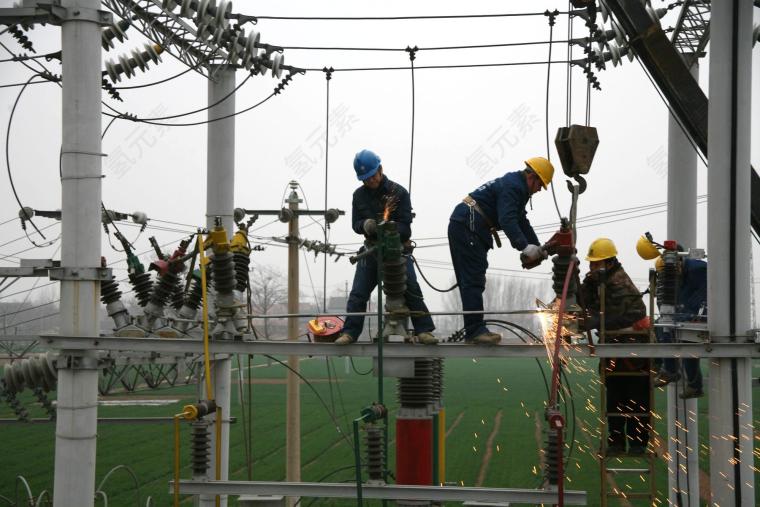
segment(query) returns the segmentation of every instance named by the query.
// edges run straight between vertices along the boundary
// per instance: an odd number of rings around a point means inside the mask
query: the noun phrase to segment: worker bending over
[[[485,183],[469,194],[453,209],[448,228],[448,239],[454,269],[464,311],[483,311],[483,294],[485,287],[488,264],[487,255],[495,241],[498,248],[502,246],[497,232],[502,229],[513,248],[521,252],[520,257],[523,265],[542,262],[548,256],[539,246],[539,241],[527,217],[526,205],[533,194],[546,188],[552,180],[554,167],[547,159],[540,157],[527,159],[525,170],[507,173],[503,176]],[[486,329],[483,314],[464,314],[465,342],[480,344],[497,344],[502,336]]]
[[[411,318],[417,341],[424,344],[436,344],[437,340],[432,333],[435,327],[429,313],[416,277],[411,257],[407,254],[411,252],[411,236],[412,208],[409,193],[399,184],[390,180],[384,175],[380,157],[369,150],[361,150],[354,158],[353,166],[357,177],[363,184],[353,193],[352,214],[352,227],[355,232],[365,237],[365,245],[362,250],[372,247],[377,242],[377,221],[382,220],[385,209],[389,209],[388,219],[395,222],[405,248],[407,273],[405,301],[410,311],[423,313]],[[352,287],[347,304],[347,313],[366,312],[367,303],[378,282],[377,278],[378,272],[377,259],[373,254],[361,258],[357,263]],[[364,316],[347,316],[342,335],[334,342],[340,346],[355,342],[363,330]]]
[[[607,343],[622,343],[649,342],[648,337],[635,334],[635,330],[641,329],[646,318],[646,308],[638,289],[626,273],[617,258],[617,251],[613,242],[606,238],[599,238],[590,245],[586,259],[589,263],[589,270],[580,287],[587,316],[580,324],[586,330],[600,330],[600,311],[604,310],[604,326]],[[645,452],[649,437],[649,415],[625,416],[633,413],[648,414],[650,409],[648,359],[616,358],[601,361],[600,366],[606,368],[606,410],[613,415],[608,417],[607,452],[612,455],[626,452],[626,443],[630,454],[641,454]],[[632,373],[646,373],[646,375],[615,376],[610,374],[621,372]],[[604,309],[601,301],[601,285],[604,285]],[[624,333],[631,330],[630,336]]]

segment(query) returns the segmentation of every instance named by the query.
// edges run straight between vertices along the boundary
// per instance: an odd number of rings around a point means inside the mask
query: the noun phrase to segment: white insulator
[[[161,62],[162,60],[158,51],[156,48],[163,49],[159,46],[145,43],[144,46],[147,56],[151,59],[154,64]]]
[[[598,51],[600,54],[604,52],[605,48],[605,45],[608,45],[606,41],[605,42],[601,42],[601,41],[597,43],[597,47]]]
[[[604,1],[601,1],[599,7],[600,5],[600,10],[602,17],[604,23],[606,23],[610,17],[609,11],[608,10]]]
[[[149,219],[146,213],[139,211],[135,211],[130,215],[133,222],[134,223],[138,224],[143,225],[147,224]]]
[[[617,44],[613,43],[609,45],[611,60],[614,68],[621,64],[621,55],[620,48]]]
[[[245,48],[238,43],[238,37],[233,34],[233,39],[231,40],[228,55],[229,53],[229,62],[235,66],[240,58],[241,53],[244,53]]]
[[[209,0],[200,0],[199,3],[198,10],[195,18],[196,24],[202,22],[206,18]]]
[[[605,59],[605,55],[603,51],[592,50],[593,55],[595,60],[602,69],[606,69]]]
[[[105,62],[106,72],[108,73],[109,77],[113,83],[121,82],[120,76],[116,69],[117,63],[110,59]]]
[[[282,67],[281,67],[284,63],[284,55],[281,53],[275,53],[273,57],[272,64],[272,76],[279,79],[282,73]]]
[[[183,17],[188,18],[192,18],[194,11],[192,8],[192,2],[195,0],[182,0],[182,2],[179,14]]]
[[[178,3],[174,0],[162,0],[162,8],[166,11],[171,12],[177,7]]]
[[[117,56],[120,64],[123,72],[129,79],[135,75],[134,69],[127,56],[122,54],[122,55]]]
[[[260,33],[254,30],[248,36],[246,40],[245,50],[245,54],[243,58],[243,66],[248,70],[250,70],[252,62],[257,55],[258,51],[257,45],[258,45],[260,38]]]
[[[197,26],[196,34],[199,39],[203,40],[207,40],[213,34],[214,28],[209,19],[205,18],[204,20],[200,22]]]
[[[102,32],[102,45],[105,50],[112,49],[115,47],[114,42],[114,38],[120,42],[124,42],[127,37],[124,31],[121,26],[120,27],[121,22],[117,22],[104,29]],[[111,38],[108,36],[112,34]]]
[[[222,0],[219,4],[217,8],[216,17],[216,24],[222,26],[225,30],[229,25],[229,19],[226,17],[232,12],[232,5],[231,1],[227,0]]]
[[[147,61],[145,61],[141,52],[137,49],[132,49],[131,54],[136,66],[144,73],[148,68]]]
[[[216,25],[216,29],[215,29],[212,37],[211,40],[215,45],[219,46],[225,34],[225,29],[218,25]]]
[[[619,46],[621,46],[625,44],[625,39],[624,35],[619,27],[617,23],[616,23],[612,25],[612,26],[615,33],[615,40]]]

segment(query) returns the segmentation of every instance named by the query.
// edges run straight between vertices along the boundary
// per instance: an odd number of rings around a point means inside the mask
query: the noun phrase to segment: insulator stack
[[[366,454],[366,467],[369,480],[378,481],[383,481],[384,452],[383,447],[383,434],[382,427],[372,424],[367,424],[364,428],[365,432]]]
[[[235,269],[233,261],[233,255],[228,252],[215,254],[213,260],[214,286],[218,294],[231,294],[236,285],[236,280]]]
[[[153,288],[150,297],[150,303],[158,308],[163,308],[169,301],[173,294],[179,278],[177,274],[171,271],[167,271],[159,277],[158,282]]]
[[[43,389],[39,387],[36,387],[32,390],[35,396],[48,415],[49,419],[53,422],[56,418],[56,410],[53,406],[50,400]]]
[[[191,423],[191,465],[193,476],[205,476],[209,466],[210,460],[210,452],[211,446],[210,441],[210,437],[208,429],[209,424],[205,419]]]
[[[180,310],[184,304],[185,297],[184,284],[182,279],[178,278],[177,283],[174,287],[170,303],[172,308],[176,310]]]
[[[19,44],[24,49],[33,53],[37,53],[33,47],[32,43],[20,28],[16,25],[10,25],[7,30],[12,36]]]
[[[10,406],[19,421],[28,422],[29,420],[29,415],[26,409],[17,399],[14,392],[9,391],[6,386],[4,380],[0,379],[0,392],[8,405]]]
[[[118,62],[111,60],[106,61],[105,65],[106,69],[105,73],[109,76],[110,80],[114,83],[120,82],[122,73],[128,78],[135,76],[137,68],[144,72],[149,68],[148,64],[152,62],[156,64],[161,61],[160,54],[163,50],[159,45],[144,44],[144,49],[143,53],[134,48],[131,53],[131,58],[123,54],[118,56]]]
[[[425,408],[432,404],[434,399],[433,377],[433,360],[428,358],[417,358],[414,363],[415,377],[403,377],[399,379],[397,395],[400,405],[405,408]]]
[[[114,38],[120,42],[124,42],[127,38],[125,32],[131,25],[131,21],[127,19],[124,19],[102,30],[102,34],[101,41],[103,49],[107,51],[114,48]]]
[[[550,485],[557,485],[559,478],[559,460],[560,452],[558,444],[558,436],[556,431],[550,428],[546,435],[546,443],[544,459],[544,480]]]
[[[119,285],[112,276],[112,279],[108,280],[101,280],[101,296],[100,298],[103,304],[107,305],[116,302],[120,300],[122,295],[121,291],[119,289]]]
[[[202,288],[200,280],[194,279],[192,283],[189,291],[185,299],[184,306],[188,307],[194,310],[199,309],[202,303]]]
[[[133,288],[140,307],[145,307],[150,300],[153,283],[150,273],[144,272],[142,273],[129,273],[128,278]]]
[[[562,296],[563,289],[570,263],[574,259],[570,256],[557,255],[552,258],[552,274],[553,290],[558,298]],[[576,281],[576,277],[572,276],[570,280],[567,292],[568,296],[577,292]]]
[[[443,379],[443,358],[432,358],[432,391],[434,404],[435,403],[439,405],[442,403],[443,395],[443,388],[444,384]]]
[[[658,302],[661,306],[664,305],[675,306],[677,301],[678,276],[677,259],[675,255],[670,255],[664,254],[663,259],[664,267],[658,271],[656,290],[656,294]]]
[[[250,256],[242,252],[234,252],[233,257],[236,283],[235,290],[242,292],[246,291],[249,283],[249,272]]]
[[[25,387],[32,389],[39,387],[46,391],[50,391],[55,389],[57,384],[57,373],[45,353],[38,356],[22,359],[10,364],[6,364],[4,370],[3,378],[2,378],[4,389],[12,393],[18,393],[23,391]]]

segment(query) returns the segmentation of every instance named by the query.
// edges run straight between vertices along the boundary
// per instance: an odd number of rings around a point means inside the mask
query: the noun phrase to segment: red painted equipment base
[[[433,437],[432,418],[422,419],[407,419],[397,418],[396,423],[396,483],[407,485],[431,485],[433,477],[432,472],[432,454]]]

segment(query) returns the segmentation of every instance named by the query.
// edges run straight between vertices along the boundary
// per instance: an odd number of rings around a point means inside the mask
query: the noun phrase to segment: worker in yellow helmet
[[[600,286],[604,283],[604,325],[606,331],[624,331],[646,321],[646,309],[640,292],[626,273],[617,258],[618,253],[614,242],[607,238],[599,238],[591,243],[586,259],[589,263],[589,270],[580,287],[587,316],[580,326],[588,330],[599,329],[601,324],[600,314],[602,307]],[[608,413],[649,413],[649,376],[607,376],[605,385],[607,397],[606,404]],[[611,455],[626,453],[626,443],[630,454],[644,454],[649,438],[649,417],[629,417],[613,416],[608,418],[607,453]],[[605,360],[600,367],[606,368],[608,372],[648,372],[648,360],[626,359]],[[617,334],[607,337],[608,342],[632,342],[641,341],[642,336]]]
[[[494,241],[501,248],[498,231],[503,231],[513,247],[520,252],[523,265],[540,263],[548,254],[539,247],[540,243],[527,218],[526,206],[532,195],[546,188],[553,178],[554,168],[550,161],[542,157],[534,157],[525,161],[526,167],[521,171],[510,172],[482,185],[466,196],[455,208],[450,218],[448,233],[450,251],[464,311],[483,311],[483,293],[485,289],[488,251],[493,248]],[[482,314],[464,315],[465,342],[480,344],[497,344],[501,339],[501,335],[488,331]]]

